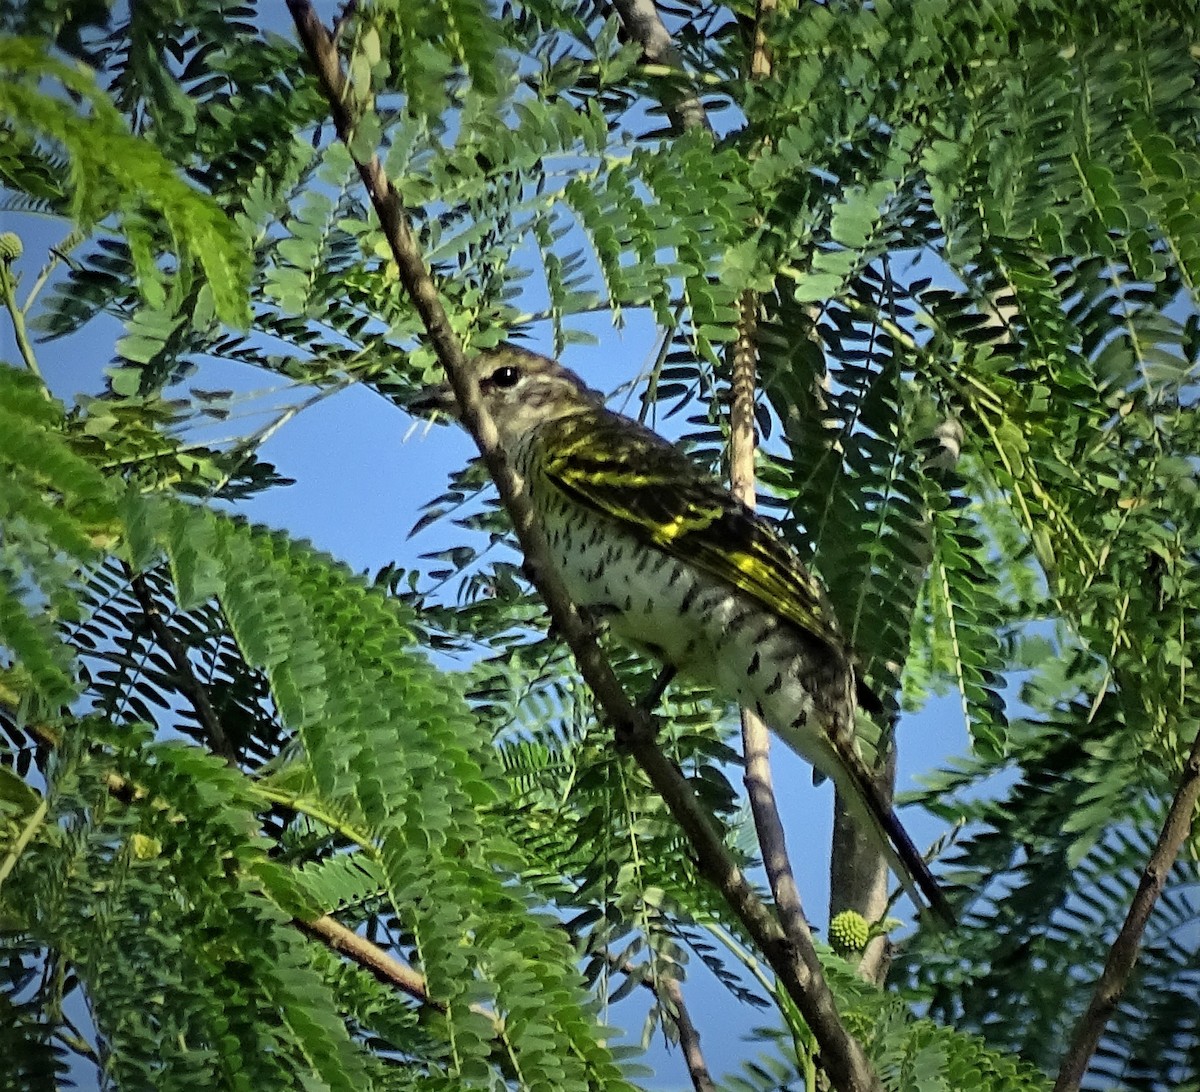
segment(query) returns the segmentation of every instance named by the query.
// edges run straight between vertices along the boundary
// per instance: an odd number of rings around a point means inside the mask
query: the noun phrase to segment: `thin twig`
[[[802,934],[812,941],[786,844],[786,836],[775,796],[769,756],[770,735],[766,723],[752,710],[741,709],[741,729],[743,746],[744,778],[764,867],[784,932],[793,940]],[[730,479],[732,494],[750,508],[755,507],[755,450],[754,417],[758,295],[748,290],[741,298],[738,335],[733,347],[730,452]]]
[[[880,1087],[863,1051],[842,1024],[813,946],[788,938],[757,897],[683,775],[656,744],[651,718],[631,704],[587,625],[582,621],[553,565],[523,483],[500,453],[497,434],[414,238],[399,194],[388,180],[377,155],[354,160],[396,261],[400,279],[412,300],[458,400],[461,420],[473,437],[513,523],[514,530],[555,627],[572,650],[580,670],[621,743],[637,761],[692,843],[700,872],[717,887],[754,938],[814,1032],[833,1083],[844,1092],[863,1092]],[[347,84],[334,43],[308,0],[287,0],[296,27],[327,100],[339,137],[351,148],[355,122],[349,103]]]
[[[420,973],[330,916],[325,915],[312,921],[293,919],[293,923],[301,932],[320,940],[333,950],[343,954],[387,984],[393,985],[420,1003],[443,1013],[447,1010],[445,1004],[429,996],[425,978]]]
[[[10,847],[8,852],[0,863],[0,888],[16,865],[25,850],[45,821],[49,807],[49,795],[43,795]]]
[[[696,1092],[715,1092],[715,1088],[702,1051],[699,1032],[692,1020],[684,999],[681,984],[675,978],[668,978],[665,983],[664,990],[670,1003],[672,1019],[675,1025],[686,1066]]]
[[[231,765],[237,766],[237,754],[211,702],[207,689],[196,676],[191,660],[163,617],[143,574],[135,574],[125,565],[125,572],[138,603],[155,639],[168,655],[177,671],[176,683],[191,704],[200,722],[211,750]]]
[[[1143,933],[1179,852],[1191,831],[1200,797],[1200,734],[1198,730],[1178,788],[1153,851],[1142,874],[1139,886],[1122,927],[1109,952],[1103,972],[1097,982],[1090,1004],[1078,1023],[1056,1079],[1053,1092],[1074,1092],[1079,1088],[1092,1057],[1126,987],[1137,959]]]
[[[430,996],[425,976],[327,914],[311,921],[294,918],[293,925],[304,934],[321,942],[369,972],[386,985],[394,986],[424,1006],[444,1015],[448,1010],[445,1003]],[[506,1032],[504,1019],[482,1005],[470,1004],[470,1011],[488,1020],[496,1041],[492,1052],[497,1064],[508,1078],[515,1075],[511,1065],[512,1046]]]
[[[783,930],[793,941],[802,935],[811,946],[812,940],[786,842],[786,836],[774,790],[769,755],[770,735],[767,725],[752,709],[741,709],[744,778],[763,863]],[[732,349],[730,424],[730,482],[732,494],[750,509],[756,507],[756,467],[755,406],[759,300],[758,293],[749,289],[740,297],[737,336]],[[757,11],[750,68],[753,79],[761,79],[770,73],[770,59],[767,51],[764,22],[774,8],[774,0],[761,0]]]
[[[772,71],[772,59],[766,36],[767,24],[773,16],[777,6],[777,0],[758,0],[756,8],[750,70],[750,78],[757,81],[769,77]]]
[[[607,961],[613,969],[630,976],[635,976],[642,986],[654,995],[662,1003],[664,996],[668,1003],[664,1008],[676,1029],[680,1046],[695,1092],[715,1092],[715,1087],[702,1051],[699,1032],[691,1018],[679,981],[673,977],[655,976],[648,968],[636,969],[629,960],[621,960],[611,953],[607,953]]]
[[[21,308],[23,316],[28,316],[38,296],[48,282],[59,263],[67,260],[67,255],[86,238],[86,233],[78,227],[73,227],[60,243],[49,249],[50,257],[38,273]]]

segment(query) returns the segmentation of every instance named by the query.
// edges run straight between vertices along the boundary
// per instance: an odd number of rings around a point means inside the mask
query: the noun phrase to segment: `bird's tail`
[[[954,926],[956,917],[944,893],[855,748],[852,740],[836,741],[826,736],[817,755],[812,735],[776,730],[780,738],[805,759],[833,780],[842,798],[850,807],[855,819],[882,851],[890,867],[918,908],[930,911],[943,926]]]
[[[888,861],[890,867],[918,909],[926,908],[933,913],[941,924],[950,927],[956,924],[955,914],[940,886],[890,804],[858,754],[839,753],[835,770],[830,771],[841,796],[849,804],[855,819],[871,834]]]

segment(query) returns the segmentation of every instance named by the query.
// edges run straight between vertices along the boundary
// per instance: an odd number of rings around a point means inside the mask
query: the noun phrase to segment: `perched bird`
[[[856,692],[864,708],[879,710],[878,700],[857,680],[853,660],[822,588],[771,523],[735,499],[719,480],[701,470],[687,455],[646,427],[605,407],[601,395],[556,361],[507,343],[470,361],[507,459],[525,481],[549,543],[551,557],[576,605],[605,620],[617,636],[690,676],[709,683],[726,698],[756,711],[784,742],[834,782],[919,907],[923,900],[945,921],[954,920],[945,897],[861,758],[855,739]],[[458,405],[448,384],[428,388],[408,405],[415,413],[456,412]]]

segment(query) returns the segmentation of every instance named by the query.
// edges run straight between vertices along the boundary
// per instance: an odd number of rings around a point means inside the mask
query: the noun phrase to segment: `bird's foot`
[[[671,665],[665,665],[660,671],[654,682],[639,702],[638,709],[648,714],[653,714],[653,711],[658,705],[677,672],[676,668]]]
[[[657,738],[662,720],[639,705],[636,710],[637,718],[632,724],[618,724],[614,730],[614,742],[619,752],[628,753],[636,751],[639,744],[653,743]]]

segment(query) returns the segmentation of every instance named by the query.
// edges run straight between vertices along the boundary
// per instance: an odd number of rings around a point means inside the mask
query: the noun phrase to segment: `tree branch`
[[[1137,958],[1141,940],[1152,912],[1180,850],[1190,833],[1200,798],[1200,733],[1198,729],[1183,775],[1155,847],[1145,867],[1136,893],[1122,927],[1109,952],[1103,972],[1097,982],[1090,1004],[1078,1023],[1056,1079],[1053,1092],[1074,1092],[1079,1089],[1091,1059],[1126,987]]]
[[[310,922],[294,917],[293,924],[298,930],[344,956],[373,975],[384,984],[394,986],[424,1006],[442,1014],[447,1013],[447,1005],[429,995],[425,976],[327,914]],[[512,1046],[507,1035],[504,1022],[495,1012],[481,1005],[470,1004],[470,1011],[489,1020],[496,1042],[492,1052],[496,1063],[510,1080],[519,1076],[512,1068]]]
[[[313,921],[293,919],[293,924],[302,932],[322,942],[335,951],[345,955],[358,965],[369,971],[386,984],[393,985],[417,1001],[444,1013],[446,1009],[445,1005],[429,996],[424,976],[370,941],[342,924],[328,914]]]
[[[695,1092],[715,1092],[715,1088],[702,1051],[699,1031],[691,1019],[679,981],[673,978],[668,978],[665,985],[665,991],[671,1007],[671,1016],[676,1028],[684,1058]]]
[[[378,156],[354,159],[398,267],[400,279],[412,300],[458,400],[461,419],[475,441],[513,523],[520,544],[555,627],[572,650],[582,674],[614,729],[618,742],[632,754],[692,842],[701,873],[718,887],[755,939],[814,1032],[835,1085],[845,1092],[859,1092],[880,1087],[859,1044],[845,1031],[812,944],[793,943],[759,901],[680,771],[656,745],[651,718],[631,704],[587,625],[582,621],[553,565],[522,480],[503,459],[496,432],[414,238],[400,196],[386,176]],[[298,31],[329,105],[339,137],[351,148],[355,119],[348,102],[348,88],[334,41],[307,0],[287,0]]]
[[[696,1092],[717,1092],[702,1052],[700,1034],[690,1016],[679,981],[672,977],[657,978],[646,969],[639,971],[627,960],[621,961],[611,953],[606,953],[607,963],[614,969],[631,976],[635,975],[642,986],[653,994],[662,1003],[664,994],[668,1003],[667,1014],[675,1026],[690,1078]]]
[[[787,848],[785,832],[774,793],[769,754],[770,737],[767,725],[754,711],[743,707],[740,714],[743,747],[744,779],[764,866],[783,930],[794,943],[803,937],[807,946],[813,944]],[[748,291],[741,296],[738,335],[732,349],[732,397],[730,411],[730,477],[732,493],[749,508],[756,507],[755,434],[755,401],[758,312],[759,300],[756,292]]]
[[[764,866],[780,920],[786,935],[794,942],[803,937],[807,946],[813,944],[786,844],[786,837],[774,792],[769,756],[770,735],[767,725],[754,711],[744,708],[740,712],[743,747],[744,779]],[[756,508],[756,465],[755,406],[759,302],[758,293],[749,289],[741,295],[737,338],[732,349],[730,425],[730,491],[749,508]],[[751,79],[757,80],[769,75],[771,64],[765,37],[765,23],[775,8],[775,0],[760,0],[756,13],[750,69]]]
[[[653,64],[661,64],[677,71],[680,80],[686,80],[688,75],[681,55],[675,46],[653,0],[612,0],[612,4],[628,36],[642,47],[644,59]],[[711,128],[705,110],[698,97],[678,89],[662,101],[674,132],[681,133],[697,127]]]
[[[321,941],[371,972],[382,981],[394,985],[421,1003],[444,1013],[444,1004],[428,996],[424,976],[395,958],[372,942],[357,934],[327,914],[312,921],[293,919],[293,924],[302,932]],[[146,796],[145,790],[111,769],[105,775],[105,784],[108,794],[128,805]],[[29,725],[29,731],[48,747],[55,748],[61,743],[61,733],[51,725]],[[40,817],[34,817],[38,821],[43,818],[48,799],[43,798]],[[169,802],[155,800],[153,805],[170,808]],[[13,855],[19,854],[23,844],[13,847]],[[0,869],[0,882],[7,871]],[[490,1019],[495,1020],[494,1014],[487,1013]],[[35,827],[32,820],[27,827]]]

